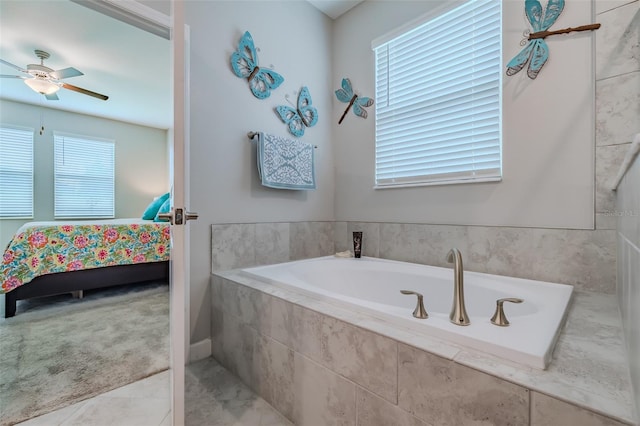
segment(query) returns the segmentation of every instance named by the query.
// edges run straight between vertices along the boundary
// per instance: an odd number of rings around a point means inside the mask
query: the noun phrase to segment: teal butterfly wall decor
[[[270,96],[272,90],[276,89],[284,82],[284,78],[276,72],[270,69],[259,67],[257,53],[251,34],[246,30],[240,41],[237,49],[231,56],[231,63],[234,74],[238,77],[247,79],[252,93],[256,97],[260,99],[264,99]]]
[[[312,100],[308,88],[304,85],[298,95],[296,108],[282,105],[276,107],[276,112],[284,123],[288,125],[289,131],[292,134],[297,137],[303,136],[306,128],[314,126],[318,120],[318,113],[316,108],[312,106]],[[288,100],[288,95],[286,97]]]
[[[339,120],[338,124],[341,124],[349,110],[349,109],[353,107],[353,113],[358,116],[366,119],[368,114],[364,108],[373,105],[374,101],[372,98],[366,97],[362,97],[355,95],[349,78],[342,78],[342,88],[335,91],[337,99],[344,103],[348,103],[347,107]]]
[[[527,37],[521,44],[526,45],[507,65],[506,75],[511,76],[517,73],[521,70],[528,64],[527,74],[529,78],[535,79],[544,65],[547,61],[549,56],[549,48],[544,39],[548,36],[578,31],[597,30],[601,24],[592,24],[553,31],[547,31],[555,22],[563,10],[565,4],[565,0],[549,0],[544,12],[539,0],[525,0],[525,13],[530,24],[534,32],[525,31],[525,37]]]

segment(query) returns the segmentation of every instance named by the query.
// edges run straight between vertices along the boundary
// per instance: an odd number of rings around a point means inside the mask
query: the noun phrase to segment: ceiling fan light
[[[48,95],[52,94],[58,91],[60,88],[58,85],[47,80],[36,78],[28,79],[24,80],[25,84],[29,86],[33,90],[41,94]]]

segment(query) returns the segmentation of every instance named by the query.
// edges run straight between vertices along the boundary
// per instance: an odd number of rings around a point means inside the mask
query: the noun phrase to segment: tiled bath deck
[[[299,401],[298,389],[306,390],[306,380],[290,379],[297,392],[292,396],[285,395],[271,384],[288,376],[282,371],[317,369],[313,374],[335,375],[334,381],[345,381],[356,389],[355,406],[374,408],[378,422],[391,412],[395,416],[407,416],[407,424],[448,424],[446,418],[433,418],[434,406],[423,405],[425,400],[434,400],[440,410],[482,410],[486,408],[464,406],[463,398],[475,398],[493,406],[500,405],[492,399],[496,392],[509,394],[514,407],[499,408],[507,412],[520,411],[522,415],[504,424],[557,425],[637,425],[621,326],[615,296],[598,293],[575,292],[567,321],[556,347],[552,363],[546,371],[526,367],[425,336],[420,336],[371,317],[278,288],[245,275],[239,269],[215,273],[212,280],[213,323],[214,355],[251,386],[258,389],[265,399],[298,424],[305,424],[299,405],[309,401]],[[374,381],[363,366],[375,356]],[[426,383],[415,378],[428,369],[434,381]],[[229,337],[227,331],[255,337],[252,343],[245,336]],[[451,381],[464,385],[451,391]],[[326,349],[331,345],[339,347],[338,353]],[[458,399],[458,404],[448,402],[447,398]],[[249,369],[241,363],[248,357]],[[336,383],[327,383],[328,388],[337,387]],[[253,350],[269,354],[252,354]]]

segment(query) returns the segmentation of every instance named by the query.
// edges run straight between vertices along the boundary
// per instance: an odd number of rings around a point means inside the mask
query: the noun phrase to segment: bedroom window
[[[373,42],[372,46],[375,53],[376,114],[375,181],[376,188],[381,188],[501,180],[501,2],[497,0],[471,0],[437,16],[432,15]]]
[[[33,161],[34,139],[33,129],[5,126],[0,126],[0,218],[22,218],[29,219],[33,218]]]
[[[54,214],[55,218],[114,218],[114,193],[115,145],[113,141],[66,134],[54,132]]]

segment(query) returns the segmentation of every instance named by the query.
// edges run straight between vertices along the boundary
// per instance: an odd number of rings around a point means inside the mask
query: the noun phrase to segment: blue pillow
[[[169,199],[170,195],[168,192],[153,200],[148,206],[144,212],[142,216],[142,220],[153,220],[156,216],[158,211],[165,201]]]
[[[154,222],[166,222],[169,220],[159,218],[159,214],[163,213],[167,213],[170,212],[171,208],[170,199],[167,199],[162,205],[159,209],[155,217],[154,218]]]

